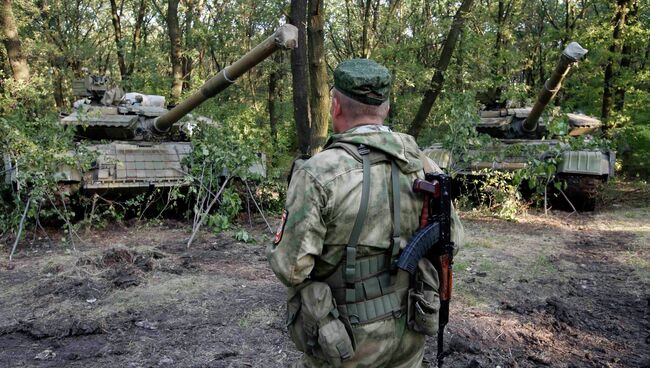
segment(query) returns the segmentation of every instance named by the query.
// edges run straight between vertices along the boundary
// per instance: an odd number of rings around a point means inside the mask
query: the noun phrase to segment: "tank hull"
[[[576,210],[589,211],[594,210],[601,185],[605,183],[614,176],[615,152],[610,150],[565,150],[559,155],[555,179],[566,182],[566,187],[562,190]],[[463,157],[454,159],[449,151],[445,149],[440,145],[434,145],[423,150],[425,155],[433,160],[445,171],[454,173],[461,178],[473,178],[485,176],[485,169],[506,172],[511,172],[529,168],[531,159],[544,160],[548,158],[544,152],[537,157],[529,157],[523,154],[507,154],[509,146],[516,145],[525,146],[562,146],[561,142],[554,140],[542,140],[502,139],[494,146],[480,150],[470,150]],[[490,159],[486,159],[489,155]]]
[[[189,175],[185,160],[192,151],[192,146],[190,142],[148,142],[117,141],[104,144],[94,144],[87,147],[88,151],[97,157],[89,171],[81,172],[72,167],[62,167],[58,170],[64,179],[61,183],[62,191],[69,192],[81,191],[85,194],[113,194],[122,195],[130,193],[139,193],[156,188],[162,188],[183,187],[191,184],[192,179]],[[263,178],[266,174],[265,154],[259,153],[257,161],[250,166],[248,171]],[[74,151],[69,154],[74,155]]]

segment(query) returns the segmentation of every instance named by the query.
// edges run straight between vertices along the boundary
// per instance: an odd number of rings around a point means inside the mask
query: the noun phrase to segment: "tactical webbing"
[[[391,316],[395,316],[402,312],[403,307],[400,303],[400,295],[406,291],[408,287],[396,288],[394,275],[390,272],[392,265],[400,250],[401,229],[400,210],[400,183],[399,178],[400,172],[396,162],[384,155],[376,155],[371,158],[371,151],[363,145],[358,146],[355,153],[353,145],[339,143],[327,148],[342,148],[354,157],[361,160],[363,173],[362,184],[361,202],[349,240],[346,247],[345,259],[342,265],[324,281],[331,287],[332,293],[340,311],[353,324],[373,322]],[[370,171],[371,164],[391,160],[392,201],[391,206],[393,221],[393,228],[390,248],[382,254],[357,259],[357,247],[361,232],[367,216],[371,178]]]
[[[369,198],[370,182],[370,163],[368,155],[370,151],[365,145],[360,145],[358,151],[362,158],[363,171],[362,186],[362,193],[360,207],[356,217],[352,232],[349,239],[346,249],[346,258],[344,275],[346,284],[346,303],[352,303],[356,298],[356,291],[353,283],[356,273],[356,256],[359,237],[366,218]]]
[[[376,255],[357,258],[356,263],[356,273],[353,280],[346,280],[345,276],[342,270],[343,266],[338,268],[324,279],[328,284],[334,285],[338,288],[342,288],[346,282],[358,282],[370,277],[375,276],[387,270],[386,266],[389,259],[390,255],[386,253],[382,253]]]
[[[392,292],[392,293],[372,299],[354,303],[349,303],[338,306],[344,316],[346,314],[349,319],[350,323],[354,324],[371,322],[383,318],[388,315],[394,315],[402,310],[400,303],[398,292]]]

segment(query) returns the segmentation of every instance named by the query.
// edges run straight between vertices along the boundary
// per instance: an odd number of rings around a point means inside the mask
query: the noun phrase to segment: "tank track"
[[[595,211],[599,191],[605,180],[603,177],[590,175],[568,174],[561,174],[557,177],[566,183],[566,187],[563,191],[574,206],[577,211]]]

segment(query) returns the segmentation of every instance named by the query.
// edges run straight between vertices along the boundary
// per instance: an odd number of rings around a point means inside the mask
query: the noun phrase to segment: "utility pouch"
[[[351,331],[347,329],[345,324],[339,318],[339,314],[329,286],[322,282],[310,282],[305,286],[291,290],[290,298],[287,304],[287,325],[290,335],[298,350],[325,360],[332,366],[336,367],[354,356],[354,348]]]
[[[429,336],[434,336],[438,333],[440,303],[438,289],[439,291],[439,285],[437,272],[429,260],[422,258],[418,264],[418,268],[415,279],[415,283],[408,293],[407,319],[409,328],[414,331]]]

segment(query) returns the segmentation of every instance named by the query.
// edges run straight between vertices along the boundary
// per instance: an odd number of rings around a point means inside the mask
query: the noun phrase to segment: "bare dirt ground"
[[[234,241],[231,233],[213,234],[207,232],[188,250],[185,245],[190,225],[170,222],[117,226],[83,233],[74,250],[61,232],[51,231],[52,242],[29,235],[11,265],[8,261],[8,246],[0,250],[0,367],[285,367],[300,357],[288,338],[284,325],[284,290],[265,262],[264,247],[271,239],[264,224],[247,230],[258,240],[250,245]],[[468,238],[455,263],[455,287],[451,319],[446,331],[447,367],[650,367],[650,193],[643,185],[618,184],[598,212],[582,214],[531,212],[516,223],[497,220],[478,213],[462,213]],[[426,359],[435,362],[435,341],[429,340]]]

